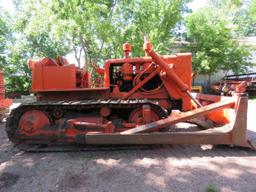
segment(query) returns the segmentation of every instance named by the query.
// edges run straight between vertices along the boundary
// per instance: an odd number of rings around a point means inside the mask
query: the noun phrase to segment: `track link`
[[[58,140],[58,136],[56,134],[56,138],[51,138],[43,139],[39,137],[33,138],[34,140],[30,138],[23,137],[18,134],[18,128],[19,120],[24,113],[29,110],[40,110],[46,112],[49,116],[50,121],[54,118],[50,115],[50,111],[57,109],[66,110],[79,110],[83,111],[88,110],[94,110],[101,107],[106,106],[110,107],[112,109],[134,109],[140,107],[145,104],[149,104],[154,111],[160,116],[158,117],[164,118],[167,116],[167,112],[159,106],[157,102],[145,99],[139,100],[118,100],[111,99],[107,100],[95,100],[73,101],[48,101],[38,102],[23,104],[12,110],[12,111],[7,119],[6,126],[6,132],[8,137],[14,144],[14,145],[22,150],[27,151],[39,152],[42,151],[46,152],[48,151],[70,151],[93,150],[95,147],[84,147],[76,145],[72,146],[67,145]],[[30,141],[28,145],[27,139],[31,140]],[[39,140],[42,144],[38,144]],[[104,149],[100,147],[99,149]]]

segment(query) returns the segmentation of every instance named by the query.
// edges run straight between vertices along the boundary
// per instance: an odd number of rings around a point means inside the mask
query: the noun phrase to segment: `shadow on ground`
[[[225,146],[218,146],[208,150],[208,146],[204,146],[205,150],[198,146],[156,146],[144,149],[104,151],[44,153],[25,153],[16,149],[7,139],[3,128],[0,128],[0,191],[39,191],[117,191],[206,191],[207,187],[211,185],[222,191],[251,191],[255,190],[256,161],[256,152],[247,149],[237,148],[232,148]],[[256,139],[255,132],[249,131],[250,138]]]

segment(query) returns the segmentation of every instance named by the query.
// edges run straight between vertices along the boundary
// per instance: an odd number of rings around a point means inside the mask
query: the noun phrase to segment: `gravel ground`
[[[149,149],[106,151],[80,152],[34,153],[25,153],[14,148],[7,138],[4,131],[4,123],[0,124],[0,192],[5,191],[17,191],[21,192],[32,191],[47,191],[51,192],[60,191],[97,191],[101,192],[108,191],[118,192],[125,191],[187,191],[206,191],[210,189],[224,192],[235,191],[256,191],[255,183],[256,169],[256,153],[252,151],[239,148],[219,147],[210,148],[207,146],[172,146],[156,147]],[[256,143],[256,129],[254,121],[256,109],[256,102],[250,101],[249,105],[248,126],[248,135]]]

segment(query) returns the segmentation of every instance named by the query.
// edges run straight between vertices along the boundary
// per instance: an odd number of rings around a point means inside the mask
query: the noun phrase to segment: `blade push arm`
[[[180,89],[182,91],[186,93],[188,97],[190,97],[200,108],[201,106],[201,105],[191,94],[188,85],[183,82],[178,76],[175,72],[172,64],[165,63],[167,62],[159,56],[152,48],[152,44],[149,42],[145,42],[144,45],[144,49],[146,53],[150,56],[151,56],[152,60],[158,65],[162,68],[162,70],[166,72],[168,80],[173,81],[175,82]]]

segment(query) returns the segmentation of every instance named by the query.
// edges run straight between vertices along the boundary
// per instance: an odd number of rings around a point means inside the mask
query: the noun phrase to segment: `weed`
[[[205,191],[210,192],[218,192],[219,191],[217,187],[214,185],[210,184],[207,188],[207,190]]]

